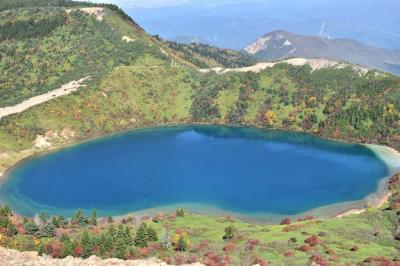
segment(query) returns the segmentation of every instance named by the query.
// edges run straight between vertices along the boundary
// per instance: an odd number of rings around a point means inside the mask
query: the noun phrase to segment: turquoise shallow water
[[[119,215],[151,208],[159,208],[163,206],[185,204],[214,206],[220,209],[246,216],[266,214],[287,216],[299,214],[322,206],[344,202],[361,200],[378,189],[379,182],[389,173],[386,165],[365,146],[348,144],[321,139],[306,134],[264,130],[255,128],[216,126],[178,126],[139,130],[96,140],[26,160],[10,171],[6,180],[0,187],[0,197],[19,213],[26,215],[32,215],[39,211],[45,211],[52,214],[70,215],[77,208],[89,209],[96,208],[101,215]]]

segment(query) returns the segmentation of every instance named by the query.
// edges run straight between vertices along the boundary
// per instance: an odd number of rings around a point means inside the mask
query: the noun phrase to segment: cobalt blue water
[[[187,203],[211,205],[231,212],[248,215],[260,213],[286,215],[294,215],[325,205],[362,199],[377,190],[379,182],[389,173],[386,165],[364,146],[341,143],[322,139],[306,134],[284,132],[242,127],[212,126],[178,126],[139,130],[96,140],[26,160],[10,171],[7,179],[0,189],[0,197],[19,213],[26,215],[32,215],[40,211],[56,214],[70,215],[77,208],[90,209],[95,208],[103,215],[116,215],[146,209]]]

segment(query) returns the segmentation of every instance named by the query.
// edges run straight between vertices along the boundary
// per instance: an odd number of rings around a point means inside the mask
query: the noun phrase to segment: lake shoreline
[[[100,140],[104,138],[112,137],[116,135],[120,135],[139,130],[150,130],[155,128],[180,126],[201,125],[219,125],[217,124],[206,124],[202,123],[194,124],[166,124],[154,126],[141,127],[105,135],[94,136],[92,138],[77,142],[73,142],[65,144],[55,145],[50,148],[50,149],[42,151],[35,150],[31,150],[27,157],[25,157],[19,160],[2,173],[0,173],[0,186],[6,179],[10,171],[25,161],[33,157],[40,156],[62,149],[82,144],[87,142]],[[302,131],[292,131],[277,129],[279,130],[271,129],[266,129],[275,131],[301,133],[308,134],[317,138],[340,142],[365,146],[372,150],[383,161],[388,165],[388,162],[394,162],[398,165],[397,172],[400,171],[400,152],[390,147],[381,145],[369,144],[353,143],[345,141],[325,138],[318,135],[312,134]],[[382,179],[384,186],[380,186],[376,192],[368,195],[366,198],[374,197],[374,202],[371,206],[376,207],[380,207],[386,203],[390,195],[390,194],[387,190],[387,180],[395,173],[391,172],[389,176]],[[332,213],[325,218],[334,217],[343,217],[348,215],[360,213],[366,209],[366,207],[362,207],[358,208],[351,208],[332,215]],[[326,205],[316,208],[317,209],[326,207],[328,209],[330,205]],[[316,209],[313,209],[304,213],[305,214],[311,212]],[[251,127],[249,126],[231,126],[234,127]],[[239,220],[244,218],[239,215],[233,215],[235,216],[239,216]],[[338,203],[343,206],[346,202]],[[359,205],[364,200],[360,200]],[[117,215],[116,217],[121,217],[121,215]],[[224,126],[230,126],[229,124]],[[259,128],[258,126],[253,128]],[[229,211],[225,212],[229,214]],[[244,220],[248,220],[245,217]]]

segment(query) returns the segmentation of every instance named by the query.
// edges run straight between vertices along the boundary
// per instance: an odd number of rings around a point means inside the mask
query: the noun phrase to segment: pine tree
[[[114,221],[112,216],[109,216],[107,221],[109,222],[107,223],[113,223]]]
[[[176,210],[176,216],[179,217],[184,217],[185,213],[185,212],[183,208],[180,208]]]
[[[158,238],[157,233],[153,227],[149,226],[148,225],[147,230],[148,239],[151,243],[152,242],[158,241]]]
[[[90,222],[91,224],[96,226],[97,224],[97,216],[96,209],[93,209],[92,212],[92,214]]]
[[[92,243],[88,232],[86,229],[83,233],[81,240],[81,244],[83,248],[82,257],[83,258],[87,258],[91,255],[92,251]]]
[[[187,247],[187,244],[184,237],[182,236],[180,236],[177,244],[177,250],[180,251],[186,251]]]
[[[131,245],[133,244],[132,235],[129,227],[127,226],[126,225],[124,235],[125,243],[130,246]]]
[[[136,233],[135,241],[135,245],[141,247],[147,247],[148,245],[148,238],[147,225],[144,223],[142,223],[139,227]]]
[[[32,222],[26,222],[28,223],[24,223],[24,225],[25,233],[29,235],[34,235],[39,231],[39,227],[34,223]]]
[[[236,229],[235,228],[235,227],[231,225],[225,228],[225,233],[223,237],[224,240],[229,240],[233,238],[234,238]]]
[[[70,242],[70,237],[65,233],[63,233],[60,239],[61,242]]]
[[[52,216],[52,217],[51,221],[56,228],[59,228],[60,226],[60,224],[58,218],[56,216]]]
[[[74,254],[74,249],[72,243],[70,242],[70,238],[65,234],[63,234],[60,240],[62,241],[63,245],[61,251],[61,258],[64,258],[68,256],[73,256]]]
[[[120,259],[125,259],[126,257],[127,251],[127,246],[124,240],[125,239],[117,239],[116,243],[115,252],[115,256]]]
[[[80,209],[78,209],[76,213],[74,218],[80,226],[82,226],[86,225],[86,221],[83,211]]]
[[[49,222],[39,228],[39,231],[35,234],[39,237],[51,237],[55,236],[55,228],[53,224],[54,223]]]

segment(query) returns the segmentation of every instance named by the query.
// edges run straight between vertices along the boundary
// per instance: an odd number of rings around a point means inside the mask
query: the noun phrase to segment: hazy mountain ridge
[[[284,0],[271,0],[267,1],[255,0],[246,1],[242,0],[226,1],[203,0],[203,1],[192,0],[184,4],[171,7],[125,9],[133,17],[151,34],[158,34],[164,38],[173,38],[178,35],[197,36],[202,38],[211,44],[225,48],[241,49],[250,42],[266,32],[281,29],[299,34],[328,36],[334,38],[347,38],[357,40],[364,44],[378,47],[391,48],[400,48],[400,36],[399,19],[397,13],[400,8],[400,2],[396,0],[368,0],[364,1],[358,0],[341,1],[313,0],[296,1]]]
[[[278,30],[266,34],[247,46],[244,50],[248,53],[260,59],[274,60],[278,60],[295,57],[312,58],[320,58],[334,60],[344,61],[369,67],[397,74],[400,74],[400,50],[379,48],[364,45],[355,40],[347,39],[333,39],[323,38],[316,36],[308,36],[291,33],[286,31]]]

